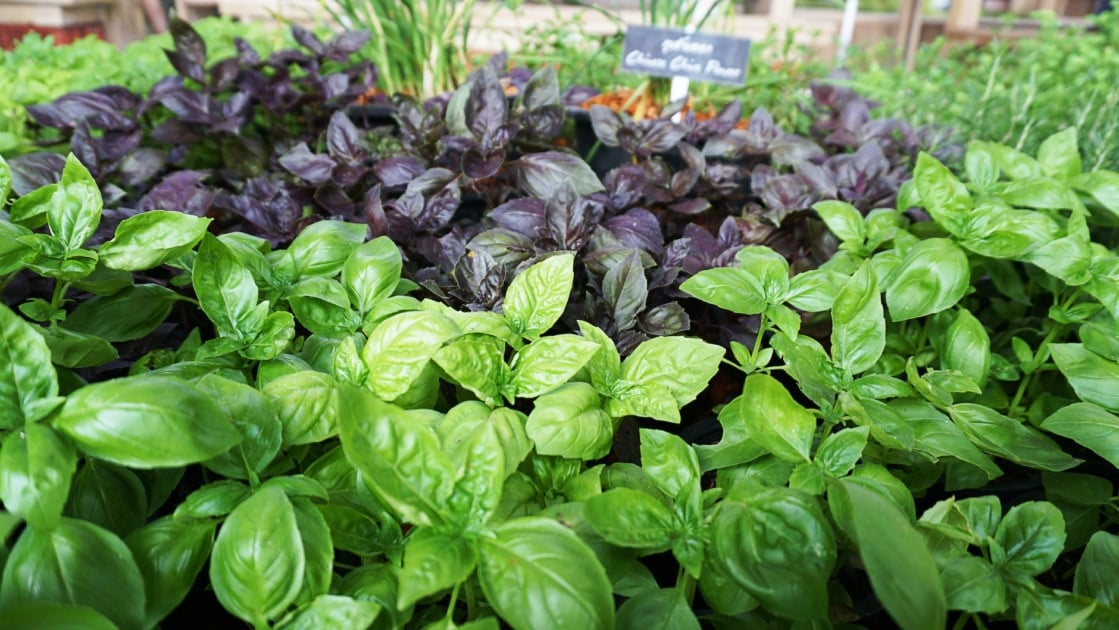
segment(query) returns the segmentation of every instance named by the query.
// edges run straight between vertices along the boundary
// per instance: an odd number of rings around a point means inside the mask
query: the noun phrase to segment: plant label
[[[745,38],[695,32],[689,32],[685,29],[632,25],[627,28],[622,65],[622,70],[656,76],[673,77],[685,77],[695,81],[742,85],[746,79],[751,41]]]

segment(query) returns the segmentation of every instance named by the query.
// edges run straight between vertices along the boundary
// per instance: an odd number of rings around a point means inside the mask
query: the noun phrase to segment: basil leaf
[[[785,488],[766,488],[751,485],[743,496],[729,497],[720,504],[710,525],[711,557],[719,571],[735,581],[771,613],[787,619],[808,620],[825,617],[828,606],[828,582],[836,562],[836,542],[830,528],[815,499],[805,494]],[[778,538],[784,543],[775,547],[771,542]]]
[[[13,628],[33,628],[37,630],[66,630],[79,628],[83,630],[120,630],[120,628],[106,617],[92,608],[85,606],[68,605],[52,602],[36,601],[11,605],[5,605],[3,609],[5,623]]]
[[[923,151],[918,157],[914,172],[914,178],[922,204],[936,222],[954,236],[966,236],[969,214],[974,205],[972,199],[965,186],[940,161]]]
[[[822,201],[813,205],[812,209],[816,211],[832,233],[842,242],[852,242],[859,245],[864,243],[867,235],[865,222],[861,213],[848,203],[839,201]]]
[[[319,630],[327,628],[369,628],[379,616],[382,610],[381,604],[338,595],[320,595],[306,606],[302,608],[289,620],[278,626],[278,630]]]
[[[991,360],[990,339],[985,327],[971,312],[965,309],[960,309],[943,335],[935,337],[932,341],[940,356],[942,369],[957,370],[969,376],[980,388],[985,383],[990,369]]]
[[[11,169],[9,164],[0,155],[0,204],[6,202],[11,191],[13,182]]]
[[[341,389],[346,390],[347,412],[339,420],[340,437],[347,458],[362,475],[363,480],[383,502],[397,512],[404,521],[418,525],[432,525],[447,521],[446,501],[453,492],[455,477],[454,467],[440,447],[438,438],[430,428],[418,422],[404,410],[378,399],[370,393],[342,384]]]
[[[947,604],[950,609],[971,612],[981,612],[993,614],[1005,611],[1008,605],[1007,586],[997,569],[985,559],[973,556],[948,558],[941,570],[941,579],[944,588]]]
[[[1077,394],[1083,401],[1096,404],[1110,411],[1119,412],[1119,366],[1116,362],[1107,360],[1088,349],[1083,344],[1063,343],[1054,343],[1049,345],[1053,359],[1061,373],[1065,376]]]
[[[843,477],[850,472],[861,457],[867,443],[870,429],[865,427],[843,429],[835,433],[830,434],[822,440],[815,455],[814,462],[819,465],[824,473],[835,478]]]
[[[1049,569],[1063,550],[1066,536],[1064,519],[1059,509],[1050,503],[1037,501],[1030,501],[1012,507],[999,524],[994,537],[999,545],[991,547],[991,561],[1010,578],[1027,578],[1035,576]]]
[[[857,483],[841,479],[839,483],[850,506],[852,533],[875,593],[892,618],[902,627],[909,629],[944,628],[947,618],[947,599],[933,558],[920,535],[906,517],[881,495]]]
[[[57,375],[51,361],[51,352],[44,339],[33,326],[22,319],[6,306],[0,303],[0,429],[15,429],[27,422],[33,422],[39,419],[30,413],[31,407],[38,400],[52,398],[58,395]]]
[[[209,395],[223,408],[237,430],[244,438],[236,447],[215,457],[202,462],[205,467],[226,477],[246,480],[250,478],[250,473],[260,473],[276,456],[282,447],[284,426],[278,417],[276,408],[270,398],[256,388],[211,373],[198,380],[195,387]]]
[[[1063,452],[1057,444],[1041,433],[1016,420],[1007,417],[986,406],[968,403],[954,405],[949,411],[952,419],[971,441],[987,452],[1004,458],[1021,465],[1052,471],[1066,470],[1079,464],[1082,460],[1070,456]]]
[[[836,296],[847,279],[845,275],[827,269],[814,269],[799,273],[791,279],[788,293],[784,299],[787,303],[800,310],[810,312],[820,312],[829,310],[833,307]]]
[[[912,428],[914,433],[914,450],[932,458],[955,457],[984,471],[990,480],[1002,475],[1002,471],[989,456],[977,448],[949,418],[927,402],[912,398],[895,400],[889,403],[891,408],[903,417]]]
[[[30,526],[46,531],[58,527],[77,463],[77,456],[72,446],[62,439],[49,427],[39,424],[30,424],[7,435],[0,450],[0,498],[6,510],[26,520]]]
[[[402,259],[398,247],[387,237],[382,236],[365,243],[353,250],[344,263],[342,269],[342,281],[351,302],[363,317],[372,311],[376,305],[391,296],[399,283],[402,269]]]
[[[67,156],[60,183],[50,199],[50,204],[47,211],[47,222],[52,235],[60,239],[68,250],[75,250],[80,248],[96,229],[101,219],[103,203],[100,188],[89,172],[72,153]]]
[[[503,387],[508,379],[508,368],[504,363],[505,341],[487,334],[473,333],[458,338],[439,349],[433,356],[435,363],[456,383],[477,395],[482,402],[491,407],[500,405]]]
[[[377,326],[370,334],[362,351],[362,359],[369,371],[368,385],[382,400],[391,401],[405,394],[427,366],[438,349],[447,341],[459,335],[459,328],[449,319],[431,311],[414,311],[394,315]]]
[[[105,462],[88,459],[74,478],[65,511],[66,516],[84,520],[104,528],[122,537],[142,526],[146,520],[148,503],[144,485],[133,470]]]
[[[1069,127],[1046,138],[1040,145],[1037,158],[1043,172],[1048,176],[1063,179],[1069,179],[1081,173],[1081,160],[1078,148],[1076,127]]]
[[[520,350],[512,362],[510,386],[518,398],[533,398],[551,391],[570,380],[588,361],[599,349],[598,344],[572,334],[562,334],[537,339]]]
[[[122,630],[137,630],[148,627],[144,620],[145,598],[143,578],[129,550],[117,536],[95,525],[80,520],[64,518],[54,530],[43,530],[32,526],[25,530],[15,543],[4,567],[0,588],[0,607],[37,601],[86,606],[105,616]]]
[[[756,373],[748,376],[745,381],[740,409],[748,434],[773,455],[790,462],[808,462],[817,422],[813,414],[794,400],[785,386],[768,374]]]
[[[574,253],[563,253],[552,256],[524,270],[514,277],[507,290],[503,304],[504,313],[509,325],[516,334],[526,338],[533,339],[548,331],[557,321],[566,307],[574,280]]]
[[[110,343],[103,338],[73,331],[60,327],[42,329],[41,333],[50,350],[53,363],[62,367],[75,368],[98,367],[118,358],[118,352]]]
[[[487,422],[477,426],[463,441],[448,450],[456,471],[457,480],[448,504],[460,524],[466,528],[472,523],[488,522],[500,503],[502,486],[505,478],[505,460],[501,441],[494,426]]]
[[[333,277],[341,271],[347,258],[364,242],[368,227],[362,224],[328,220],[315,223],[302,230],[287,249],[286,256],[291,262],[297,278],[304,278],[312,276]]]
[[[459,535],[444,534],[428,529],[420,529],[411,535],[405,544],[403,567],[400,573],[398,608],[406,608],[413,605],[422,598],[439,593],[465,581],[473,572],[478,562],[478,551],[471,542]]]
[[[137,564],[143,578],[146,597],[144,612],[147,627],[156,625],[183,602],[209,557],[212,546],[216,522],[182,521],[169,517],[164,517],[134,531],[126,537],[125,542]]]
[[[609,414],[603,410],[600,396],[589,384],[575,382],[566,384],[555,390],[536,399],[534,407],[527,420],[526,432],[536,445],[536,451],[542,455],[551,455],[574,459],[592,460],[607,456],[613,442],[615,423]]]
[[[215,594],[225,609],[237,617],[255,626],[265,626],[269,620],[277,617],[296,599],[303,584],[306,563],[295,511],[289,498],[276,486],[261,489],[234,509],[222,526],[214,543],[209,574]]]
[[[617,348],[612,339],[597,327],[584,321],[579,321],[580,332],[586,339],[598,344],[598,350],[590,359],[585,366],[589,374],[591,383],[600,394],[608,395],[621,374],[621,359]]]
[[[166,320],[176,302],[183,299],[178,293],[159,285],[146,284],[127,287],[109,296],[97,296],[83,302],[68,315],[64,323],[65,328],[87,335],[98,337],[109,342],[131,341],[145,337]]]
[[[651,481],[671,498],[678,498],[687,490],[693,489],[699,491],[700,470],[697,456],[692,447],[679,437],[664,431],[642,428],[639,433],[642,468],[646,471]]]
[[[245,341],[252,338],[262,328],[264,315],[256,312],[259,292],[249,269],[239,262],[227,245],[211,235],[204,235],[195,258],[192,275],[194,288],[201,308],[213,324],[219,335]]]
[[[1119,585],[1113,577],[1119,573],[1119,536],[1103,531],[1097,531],[1092,536],[1085,548],[1076,569],[1073,589],[1075,593],[1092,598],[1113,608],[1119,608]]]
[[[315,598],[328,592],[332,576],[334,557],[334,548],[329,525],[314,503],[304,496],[293,496],[288,492],[295,516],[305,564],[302,585],[295,601],[297,605],[309,602]],[[282,478],[273,478],[272,482]]]
[[[872,368],[885,349],[885,321],[881,299],[872,265],[868,262],[864,262],[838,293],[832,308],[833,329],[831,334],[832,356],[836,365],[850,374],[860,373]]]
[[[284,446],[318,443],[336,434],[338,430],[338,421],[343,412],[343,405],[338,395],[339,384],[330,375],[315,371],[304,371],[279,377],[271,381],[261,391],[273,403],[282,428]]]
[[[300,281],[290,289],[287,296],[294,315],[305,328],[314,334],[332,338],[339,338],[352,334],[360,328],[361,322],[359,314],[352,310],[346,289],[336,280],[319,277],[309,277]]]
[[[768,304],[764,290],[758,277],[742,268],[717,267],[703,270],[690,277],[681,284],[680,290],[701,300],[732,312],[747,315],[760,314]]]
[[[583,517],[605,541],[613,545],[638,549],[651,552],[667,550],[671,547],[677,531],[681,530],[683,525],[665,505],[649,494],[627,488],[614,488],[591,498],[584,504]]]
[[[116,379],[86,386],[71,394],[53,421],[55,427],[75,442],[85,453],[120,465],[138,468],[172,467],[199,462],[221,454],[240,443],[243,437],[233,426],[222,408],[195,387],[174,378],[155,376],[139,376]]]
[[[1044,420],[1040,426],[1047,431],[1070,439],[1091,450],[1119,468],[1119,417],[1091,403],[1075,403],[1059,409]]]
[[[190,251],[205,235],[211,219],[192,216],[184,213],[161,210],[152,210],[127,218],[119,224],[112,239],[98,249],[99,259],[107,268],[128,271],[141,271],[155,268]]]
[[[680,407],[694,400],[718,371],[725,349],[694,338],[676,337],[661,337],[644,341],[622,364],[622,383],[660,389],[668,392]]]
[[[516,630],[533,630],[546,627],[607,628],[614,626],[614,605],[611,586],[605,571],[589,547],[570,530],[557,522],[546,518],[522,518],[503,523],[494,529],[494,536],[482,538],[478,574],[485,597],[500,616]]]
[[[241,355],[247,359],[257,361],[265,361],[270,360],[284,353],[289,347],[295,336],[294,319],[292,313],[285,311],[277,311],[268,314],[260,324],[259,330],[239,351]],[[269,303],[265,302],[260,305],[265,313]],[[251,327],[256,326],[254,317]]]
[[[910,248],[893,274],[893,278],[886,290],[886,301],[893,322],[899,322],[943,311],[957,303],[970,288],[970,264],[965,252],[948,239],[932,238],[918,243]]]
[[[685,597],[682,589],[666,588],[643,592],[626,600],[618,610],[616,630],[697,630],[701,628],[700,623]]]
[[[577,195],[590,195],[604,189],[598,178],[585,160],[576,155],[552,151],[525,154],[514,163],[518,183],[530,196],[540,199],[550,199],[563,185],[570,185]]]
[[[205,485],[191,492],[174,511],[173,517],[180,520],[189,519],[206,519],[226,516],[251,495],[251,491],[247,485],[239,481],[227,480],[222,480]]]

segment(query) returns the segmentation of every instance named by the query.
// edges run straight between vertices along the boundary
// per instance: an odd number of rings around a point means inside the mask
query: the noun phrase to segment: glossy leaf
[[[388,237],[379,237],[357,247],[347,258],[342,268],[342,282],[349,296],[350,301],[362,315],[370,313],[378,303],[392,295],[399,283],[402,267],[402,261],[399,249]]]
[[[553,390],[569,381],[588,361],[599,349],[598,344],[572,334],[543,337],[527,345],[518,352],[511,366],[512,373],[510,384],[518,397],[531,398],[539,396]]]
[[[226,610],[246,622],[260,626],[277,617],[296,599],[304,581],[305,561],[301,537],[292,503],[279,487],[261,489],[232,512],[223,524],[214,543],[209,575],[215,594]]]
[[[36,401],[57,396],[58,391],[57,375],[51,361],[51,352],[42,336],[30,325],[6,306],[0,304],[0,429],[16,429],[26,422],[39,419],[29,412]]]
[[[988,561],[982,558],[973,556],[963,556],[948,559],[941,570],[941,578],[944,588],[948,609],[971,612],[998,613],[1005,611],[1008,605],[1008,597],[1006,584],[996,568]]]
[[[406,608],[423,598],[448,589],[466,580],[473,572],[477,563],[477,550],[472,542],[460,536],[440,534],[430,529],[420,529],[410,536],[404,547],[404,563],[400,575],[399,608]]]
[[[340,399],[339,384],[330,375],[314,371],[303,371],[277,378],[269,382],[261,391],[273,404],[282,428],[284,446],[318,443],[336,434],[338,430],[338,422],[344,411],[343,403]]]
[[[332,578],[334,558],[334,547],[329,525],[314,503],[305,496],[295,496],[290,490],[285,489],[293,507],[304,559],[303,583],[295,601],[297,605],[302,605],[328,592]],[[269,482],[284,479],[297,479],[301,477],[277,477]],[[327,499],[324,493],[320,500]],[[267,482],[261,489],[267,487]],[[307,477],[302,480],[310,481]]]
[[[301,280],[289,290],[287,298],[295,316],[304,327],[312,333],[330,338],[343,338],[356,332],[361,326],[361,318],[351,307],[345,288],[335,280],[314,276]]]
[[[26,520],[30,526],[46,531],[57,527],[70,490],[71,483],[77,464],[77,456],[72,446],[66,442],[51,428],[40,424],[30,424],[17,431],[9,433],[0,449],[0,498],[6,510]]]
[[[1113,577],[1119,572],[1119,536],[1103,531],[1097,531],[1092,536],[1085,548],[1076,569],[1073,590],[1078,594],[1090,597],[1113,608],[1119,608],[1119,585]]]
[[[616,629],[621,630],[700,630],[700,623],[681,591],[675,587],[644,592],[626,600],[618,610]]]
[[[1000,456],[1018,464],[1051,471],[1063,471],[1075,466],[1082,461],[1072,457],[1063,452],[1056,443],[1038,431],[982,405],[968,403],[954,405],[950,410],[951,418],[970,440],[986,452]]]
[[[1119,412],[1119,365],[1096,354],[1081,344],[1065,343],[1054,343],[1049,345],[1054,362],[1073,388],[1083,401],[1096,404],[1110,411]]]
[[[507,290],[504,301],[504,314],[514,332],[524,337],[535,338],[548,331],[563,313],[570,295],[574,277],[573,267],[574,253],[564,253],[552,256],[528,268],[514,277]]]
[[[869,427],[860,427],[843,429],[835,433],[830,434],[822,440],[815,454],[814,461],[828,475],[837,478],[844,476],[849,473],[861,457],[867,444],[869,433]]]
[[[250,471],[258,473],[271,463],[282,447],[284,426],[279,419],[275,405],[262,391],[267,388],[258,389],[212,373],[198,380],[196,386],[203,392],[208,394],[226,411],[234,426],[244,438],[237,446],[222,454],[202,462],[205,467],[227,477],[238,479],[248,479]]]
[[[664,431],[643,428],[639,430],[642,468],[646,471],[651,481],[671,498],[679,498],[685,491],[694,489],[698,492],[701,471],[695,451],[680,437]]]
[[[874,272],[870,263],[863,263],[836,296],[832,311],[833,327],[831,337],[833,358],[836,365],[851,374],[863,373],[875,364],[885,348],[885,319],[880,295]]]
[[[130,217],[119,224],[112,239],[99,248],[99,260],[108,268],[129,271],[141,271],[155,268],[188,252],[202,239],[212,219],[191,216],[185,213],[160,210],[153,210]]]
[[[968,310],[960,309],[944,334],[933,341],[940,355],[941,365],[944,369],[957,370],[967,375],[977,384],[981,386],[985,383],[990,369],[991,359],[990,339],[986,330],[980,321]]]
[[[78,518],[102,527],[122,538],[143,525],[147,517],[148,503],[145,487],[135,472],[127,468],[100,461],[87,459],[74,478],[64,514],[69,517]]]
[[[177,293],[160,285],[146,284],[127,287],[109,296],[96,296],[83,302],[68,315],[64,326],[71,330],[103,339],[110,342],[130,341],[143,338],[152,332],[166,320],[176,302],[183,298]]]
[[[866,239],[866,227],[861,213],[848,203],[837,201],[823,201],[812,205],[814,209],[832,232],[842,242],[853,242],[861,245]]]
[[[192,276],[194,287],[200,306],[221,336],[247,341],[258,332],[263,323],[255,312],[259,292],[249,269],[240,263],[228,246],[213,236],[204,236],[195,259]]]
[[[1049,569],[1063,550],[1066,534],[1064,520],[1059,509],[1047,502],[1031,501],[1017,505],[1009,510],[999,524],[995,536],[998,546],[992,548],[991,561],[1008,575],[1019,578],[1033,577]]]
[[[893,273],[893,278],[886,290],[886,300],[892,321],[898,322],[939,312],[956,304],[965,294],[970,287],[970,266],[966,253],[950,240],[934,238],[922,241],[911,248]]]
[[[136,468],[172,467],[199,462],[221,454],[238,444],[243,439],[221,407],[208,396],[186,382],[163,376],[140,376],[116,379],[86,386],[71,394],[53,421],[55,427],[70,438],[87,454],[115,463]]]
[[[5,625],[14,628],[41,630],[70,630],[79,628],[83,630],[121,630],[109,618],[88,606],[68,605],[49,602],[30,602],[12,605],[5,605],[3,609]]]
[[[349,628],[360,629],[369,628],[378,618],[382,611],[382,606],[374,602],[338,595],[322,595],[317,597],[309,604],[298,611],[292,618],[277,626],[278,630],[319,630],[325,628]]]
[[[775,456],[790,462],[804,462],[810,460],[810,451],[815,433],[817,422],[813,414],[795,401],[784,385],[768,374],[756,373],[748,376],[744,384],[743,397],[740,408],[750,436]]]
[[[725,350],[719,347],[694,338],[676,337],[659,337],[642,342],[633,353],[622,362],[621,377],[614,399],[626,403],[628,399],[667,393],[675,401],[677,409],[694,400],[716,373]],[[679,417],[676,409],[666,411],[648,417],[678,423]]]
[[[60,183],[51,197],[47,213],[47,221],[51,234],[61,239],[67,249],[74,250],[80,248],[96,229],[101,220],[103,203],[100,188],[87,169],[74,155],[70,154],[66,159]]]
[[[681,284],[680,289],[687,294],[731,312],[747,315],[755,315],[761,313],[767,305],[764,289],[756,276],[741,268],[719,267],[703,270],[689,278]]]
[[[537,453],[591,461],[603,457],[608,453],[613,442],[614,430],[614,420],[603,410],[601,397],[589,384],[575,382],[566,384],[551,392],[537,398],[526,423],[526,432],[535,444]]]
[[[212,546],[216,522],[180,521],[165,516],[134,531],[126,537],[125,541],[143,577],[146,596],[144,612],[147,624],[153,625],[158,623],[183,602],[209,557]]]
[[[287,255],[292,261],[297,277],[319,276],[331,277],[337,274],[353,251],[363,242],[368,229],[366,225],[339,221],[319,221],[304,229],[292,242],[287,251]]]
[[[1080,174],[1081,170],[1081,160],[1078,148],[1077,133],[1076,127],[1069,127],[1046,138],[1040,145],[1037,158],[1043,172],[1048,176],[1061,179],[1068,179]]]
[[[462,336],[442,347],[433,355],[433,359],[452,381],[472,392],[486,405],[497,406],[501,400],[503,387],[509,379],[508,369],[504,361],[506,342],[490,335],[475,333]]]
[[[569,182],[578,195],[589,195],[603,190],[602,184],[586,162],[581,158],[575,155],[551,151],[526,154],[516,162],[516,172],[519,185],[530,195],[539,199],[548,199],[565,183]]]
[[[1059,409],[1044,420],[1040,426],[1047,431],[1071,439],[1091,450],[1119,469],[1119,417],[1091,403],[1075,403]]]
[[[382,399],[391,401],[405,394],[427,366],[438,349],[446,342],[459,334],[459,328],[448,318],[430,311],[415,311],[394,315],[377,326],[370,334],[362,351],[362,359],[369,371],[368,386]]]
[[[506,522],[496,528],[493,537],[482,538],[478,576],[487,599],[501,617],[516,630],[534,630],[538,628],[610,628],[614,626],[614,607],[610,583],[604,570],[589,547],[570,530],[555,521],[542,518],[523,518]]]
[[[675,533],[683,526],[666,506],[651,495],[627,488],[615,488],[589,499],[584,506],[584,518],[604,540],[613,545],[646,550],[665,550],[671,546]]]
[[[923,205],[936,222],[954,235],[964,235],[969,213],[973,206],[973,200],[963,184],[952,174],[950,170],[935,158],[922,152],[918,157],[914,173],[914,178]]]

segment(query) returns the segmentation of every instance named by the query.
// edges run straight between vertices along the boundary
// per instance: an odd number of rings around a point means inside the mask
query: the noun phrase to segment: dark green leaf
[[[77,463],[77,457],[72,446],[50,428],[40,424],[29,424],[7,436],[0,451],[0,498],[6,510],[26,520],[30,526],[46,531],[58,526],[70,489],[72,479]]]
[[[995,536],[999,547],[992,547],[991,560],[1000,570],[1013,577],[1020,578],[1033,577],[1049,569],[1063,550],[1066,535],[1064,520],[1060,512],[1054,505],[1045,502],[1029,501],[1011,508],[999,524]]]
[[[949,558],[941,570],[941,578],[949,609],[971,612],[996,613],[1003,612],[1008,606],[1006,585],[996,568],[983,558],[971,556]]]
[[[72,331],[60,327],[43,329],[41,332],[50,350],[53,363],[61,367],[76,368],[95,367],[103,365],[118,358],[118,352],[109,342],[100,337]]]
[[[504,300],[504,314],[513,331],[526,338],[535,338],[548,331],[561,316],[568,302],[574,279],[573,265],[574,253],[562,253],[550,257],[526,269],[514,277],[507,290]]]
[[[990,340],[986,329],[972,313],[965,309],[960,309],[942,337],[938,337],[932,340],[940,355],[941,368],[961,371],[981,386],[985,383],[991,362]]]
[[[574,533],[555,521],[543,518],[521,518],[504,523],[495,528],[493,537],[482,538],[478,575],[486,598],[500,616],[516,630],[535,630],[546,627],[595,628],[609,628],[614,626],[614,607],[610,583],[604,570],[590,549]]]
[[[0,304],[0,429],[15,429],[27,422],[36,421],[38,417],[28,417],[29,406],[37,400],[58,396],[57,375],[51,363],[51,352],[43,338],[34,327],[23,320],[6,306]]]
[[[912,428],[915,436],[914,450],[933,458],[954,457],[966,462],[983,470],[990,480],[1002,475],[1002,471],[989,456],[977,448],[947,416],[928,403],[914,398],[891,401],[890,407],[903,417]]]
[[[875,364],[885,348],[885,319],[880,295],[874,270],[869,262],[864,262],[837,295],[832,310],[833,327],[831,336],[833,360],[837,366],[851,374],[863,373]]]
[[[461,536],[440,534],[430,529],[419,529],[407,539],[404,549],[404,563],[400,575],[400,586],[398,608],[406,608],[423,598],[448,589],[466,580],[473,572],[478,560],[478,551],[472,542]]]
[[[178,505],[173,514],[175,519],[206,519],[226,516],[252,494],[250,488],[242,482],[230,480],[222,480],[205,485],[191,492],[182,503]]]
[[[338,595],[322,595],[317,597],[309,604],[301,609],[289,620],[279,626],[277,630],[322,630],[327,628],[348,629],[356,630],[369,628],[382,612],[382,605],[375,603]]]
[[[1091,450],[1119,469],[1119,418],[1102,408],[1090,403],[1075,403],[1059,409],[1042,422],[1041,427],[1047,431],[1071,439]]]
[[[1038,431],[982,405],[968,403],[955,405],[949,410],[952,419],[971,441],[985,451],[1022,465],[1052,471],[1061,471],[1074,467],[1082,461],[1065,454],[1056,443]]]
[[[1119,584],[1114,577],[1119,574],[1119,536],[1103,531],[1097,531],[1090,539],[1076,568],[1073,591],[1078,594],[1090,597],[1110,607],[1119,609]]]
[[[614,420],[603,410],[601,398],[592,386],[583,383],[568,383],[552,392],[537,398],[527,421],[526,430],[540,454],[587,460],[593,460],[606,456],[612,444],[614,431]]]
[[[214,543],[209,575],[217,598],[228,612],[253,625],[262,626],[270,619],[278,617],[297,597],[303,584],[306,563],[295,511],[290,500],[279,487],[262,488],[232,512],[222,526]]]
[[[680,590],[675,588],[668,588],[644,592],[628,599],[618,610],[616,630],[699,630],[701,626],[692,609]]]
[[[1093,403],[1111,411],[1119,412],[1119,363],[1107,360],[1091,351],[1082,344],[1064,343],[1049,344],[1054,361],[1082,400]]]
[[[176,302],[182,299],[177,293],[159,285],[148,284],[127,287],[111,296],[97,296],[82,303],[66,317],[65,328],[112,342],[129,341],[145,337],[165,320]]]
[[[212,219],[192,216],[184,213],[161,210],[152,210],[128,218],[119,224],[113,238],[99,249],[99,259],[107,268],[129,271],[141,271],[155,268],[188,252],[203,238]]]
[[[34,630],[121,630],[110,619],[90,607],[39,601],[3,606],[4,626],[15,629]]]
[[[815,461],[827,475],[837,478],[842,477],[849,473],[861,457],[866,446],[869,434],[869,428],[865,427],[843,429],[829,435],[821,442],[815,455]]]
[[[210,395],[226,412],[236,428],[244,438],[238,446],[216,457],[203,462],[204,466],[226,477],[237,479],[248,479],[251,471],[259,474],[276,457],[283,443],[283,425],[271,400],[258,389],[214,374],[210,374],[198,380],[196,386],[202,391]]]
[[[668,549],[671,545],[676,532],[684,525],[678,521],[667,507],[655,498],[647,494],[627,488],[615,488],[589,499],[584,506],[584,517],[597,533],[610,544],[638,549],[659,551]]]
[[[148,627],[157,624],[182,603],[210,555],[216,522],[186,522],[165,517],[146,525],[128,535],[125,541],[143,576],[146,595],[145,617]]]
[[[146,520],[148,504],[145,488],[136,473],[126,468],[94,460],[87,460],[82,468],[75,477],[65,512],[66,516],[82,519],[102,527],[122,537],[142,526]]]

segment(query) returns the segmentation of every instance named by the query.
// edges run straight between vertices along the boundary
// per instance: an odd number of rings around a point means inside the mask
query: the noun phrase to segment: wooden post
[[[945,33],[949,37],[973,33],[978,29],[982,10],[982,0],[952,0],[945,26]]]

